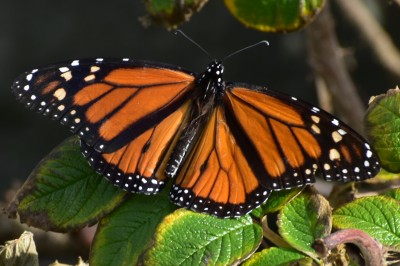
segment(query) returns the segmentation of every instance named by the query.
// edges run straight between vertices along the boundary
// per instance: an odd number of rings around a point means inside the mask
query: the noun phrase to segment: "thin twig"
[[[291,246],[279,235],[269,228],[266,216],[264,216],[261,221],[261,224],[263,229],[263,233],[264,237],[277,246],[283,248],[290,248]]]
[[[321,77],[327,86],[332,96],[338,111],[345,120],[355,129],[360,132],[362,128],[361,123],[364,114],[365,108],[357,92],[353,82],[347,70],[340,51],[341,49],[338,43],[334,29],[334,25],[328,2],[324,9],[314,22],[306,30],[307,35],[308,47],[310,62],[316,76],[316,81]]]
[[[351,22],[355,24],[357,28],[365,38],[377,57],[378,59],[386,69],[398,77],[400,77],[400,52],[395,45],[389,35],[381,26],[373,16],[362,1],[358,0],[338,0],[337,2]],[[400,0],[395,1],[400,5]]]
[[[319,102],[319,106],[326,111],[333,113],[334,112],[334,108],[332,102],[332,98],[331,94],[328,89],[328,87],[324,80],[319,76],[316,76],[315,79],[316,91]]]

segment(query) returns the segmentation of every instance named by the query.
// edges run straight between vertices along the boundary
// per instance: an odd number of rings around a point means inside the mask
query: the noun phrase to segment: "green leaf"
[[[284,239],[292,246],[298,250],[314,258],[318,257],[314,249],[311,247],[315,240],[323,237],[330,233],[331,229],[331,209],[327,200],[319,194],[309,187],[307,187],[302,193],[286,205],[280,212],[278,222],[279,232]]]
[[[388,191],[387,191],[383,194],[381,195],[386,196],[392,198],[398,201],[400,201],[400,188],[395,188],[393,189],[392,189]]]
[[[391,182],[393,182],[395,186],[400,179],[400,174],[398,173],[394,173],[386,171],[388,170],[382,169],[377,176],[376,175],[373,179],[367,180],[370,181],[366,184],[376,184],[383,183],[387,184]]]
[[[349,228],[359,229],[364,231],[376,239],[381,243],[398,251],[400,250],[400,225],[399,221],[400,213],[400,205],[398,201],[384,196],[374,196],[372,197],[366,197],[358,199],[335,210],[333,214],[333,225],[338,228],[342,229]]]
[[[100,218],[111,211],[121,203],[125,194],[122,190],[113,186],[101,176],[95,173],[82,155],[79,146],[79,141],[77,137],[73,137],[66,140],[41,161],[32,173],[9,206],[7,210],[11,217],[15,217],[17,213],[23,223],[46,230],[62,232],[78,229],[95,222]]]
[[[158,24],[163,26],[168,29],[175,28],[182,23],[188,21],[194,13],[199,11],[208,0],[146,0],[145,3],[148,15],[140,19],[145,27],[149,26],[153,24]]]
[[[312,20],[324,6],[325,0],[292,0],[288,1],[276,0],[251,1],[247,0],[224,0],[225,4],[228,8],[232,15],[246,26],[262,31],[271,32],[284,32],[297,30],[304,26]]]
[[[5,246],[0,246],[0,266],[12,266],[16,265],[21,266],[34,266],[39,265],[38,255],[37,253],[35,244],[33,238],[33,233],[26,231],[22,233],[19,239],[5,242]]]
[[[91,250],[90,259],[90,265],[136,265],[139,257],[147,247],[158,225],[166,215],[172,212],[177,208],[169,199],[169,190],[165,189],[159,194],[150,196],[135,194],[120,206],[113,212],[101,220],[98,227]]]
[[[276,212],[283,208],[285,205],[303,190],[303,188],[293,188],[295,189],[277,191],[273,191],[267,201],[259,207],[252,211],[251,214],[254,217],[260,218],[264,215],[270,213]]]
[[[364,122],[367,135],[371,143],[379,156],[383,167],[390,172],[400,172],[400,111],[399,107],[400,103],[400,91],[397,87],[397,89],[388,90],[387,94],[379,95],[372,100],[365,116]]]
[[[275,247],[270,247],[272,248],[265,249],[260,252],[254,253],[249,260],[244,263],[243,262],[243,266],[263,266],[265,265],[272,266],[295,265],[298,260],[309,258],[308,257],[292,249],[279,248]]]
[[[261,206],[262,210],[264,214],[272,213],[278,211],[283,208],[286,204],[300,193],[303,189],[304,188],[293,188],[295,189],[276,191],[272,192],[271,196],[269,198],[266,203]]]
[[[145,256],[144,265],[229,265],[234,263],[238,263],[255,251],[261,242],[262,238],[262,230],[260,226],[253,223],[249,215],[244,216],[238,219],[221,219],[208,215],[192,212],[184,209],[180,209],[165,218],[157,229],[154,241],[148,252]]]

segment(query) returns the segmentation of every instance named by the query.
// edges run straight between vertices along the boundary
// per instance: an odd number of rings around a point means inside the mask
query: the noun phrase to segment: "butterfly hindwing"
[[[253,163],[253,172],[267,188],[272,189],[290,188],[315,182],[314,176],[318,171],[326,180],[351,181],[358,181],[375,176],[380,169],[379,160],[365,140],[353,130],[326,112],[297,99],[262,87],[234,83],[228,86],[226,92],[225,103],[227,120],[233,134],[239,141],[239,146],[247,150],[245,155],[248,161]]]
[[[83,141],[81,141],[81,147],[83,154],[87,159],[89,163],[96,171],[104,176],[115,185],[130,192],[149,194],[154,194],[160,191],[165,184],[166,180],[165,170],[167,161],[182,129],[186,122],[189,112],[190,102],[188,101],[169,116],[153,127],[149,129],[114,152],[110,153],[102,153],[89,146]]]
[[[200,212],[208,213],[220,217],[238,217],[244,215],[265,202],[270,194],[270,190],[266,189],[259,181],[252,171],[249,163],[244,156],[246,156],[238,145],[236,140],[230,131],[225,118],[224,110],[222,106],[217,106],[212,112],[192,150],[179,172],[170,194],[172,201],[181,206]]]

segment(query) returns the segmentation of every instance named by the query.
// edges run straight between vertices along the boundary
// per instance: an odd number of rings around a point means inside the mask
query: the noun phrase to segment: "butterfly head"
[[[205,80],[209,82],[210,81],[215,84],[217,88],[219,88],[223,87],[224,83],[223,77],[224,67],[222,63],[222,61],[213,60],[207,67],[205,72],[202,75],[201,80]]]

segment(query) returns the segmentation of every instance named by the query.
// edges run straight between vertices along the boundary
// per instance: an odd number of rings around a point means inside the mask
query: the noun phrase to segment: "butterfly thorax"
[[[207,67],[205,72],[204,72],[198,76],[196,84],[197,88],[193,98],[193,105],[191,111],[189,120],[190,122],[185,126],[177,144],[170,158],[166,171],[167,176],[174,177],[177,173],[181,165],[185,160],[188,154],[193,147],[193,143],[195,143],[200,135],[212,112],[217,105],[222,104],[222,97],[224,94],[225,83],[222,77],[224,69],[221,61],[213,60]]]

